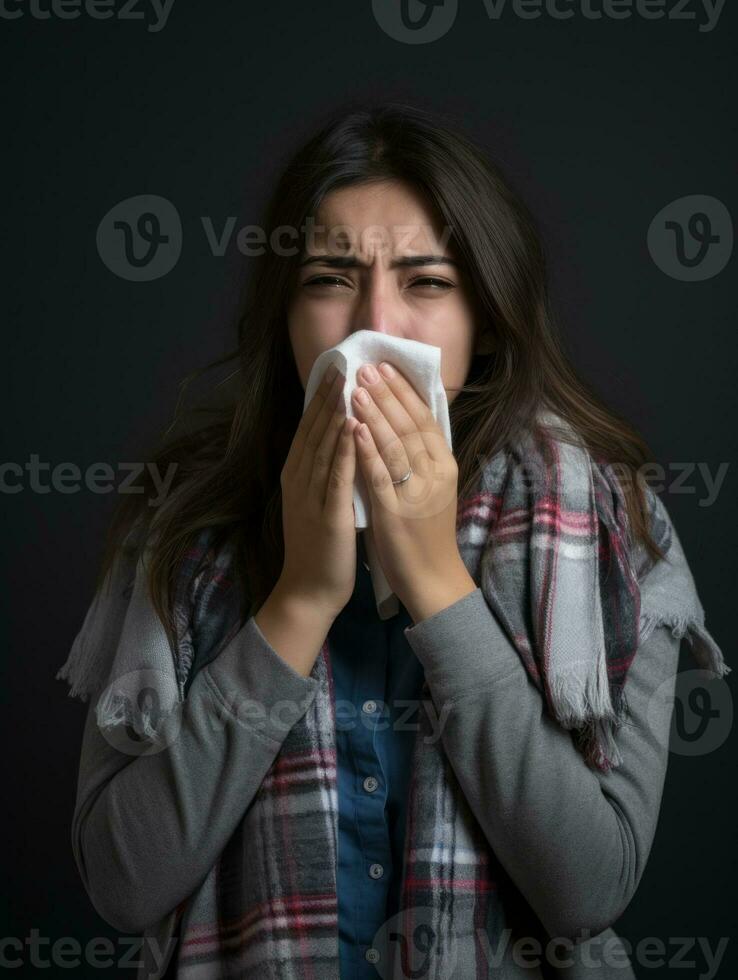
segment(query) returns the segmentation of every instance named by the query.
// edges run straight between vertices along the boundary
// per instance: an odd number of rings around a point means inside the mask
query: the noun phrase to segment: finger
[[[335,379],[329,379],[328,375],[331,365],[329,365],[324,374],[314,396],[300,419],[285,462],[285,470],[297,470],[303,453],[308,433],[319,414],[332,387]]]
[[[418,433],[425,449],[433,461],[441,462],[448,448],[444,433],[426,402],[398,368],[390,364],[391,373],[389,377],[381,370],[382,381],[381,386],[369,386],[378,388],[379,406],[384,413],[386,409],[390,423],[403,441],[411,461],[415,458],[416,453],[422,454],[420,445],[415,434]],[[409,434],[407,430],[409,425],[413,426]],[[389,393],[394,396],[395,402],[389,397]]]
[[[312,466],[308,478],[308,485],[315,488],[319,500],[323,502],[325,498],[325,490],[329,474],[332,467],[337,443],[341,434],[346,417],[344,399],[339,397],[335,402],[332,410],[327,420],[319,443],[312,455]]]
[[[331,471],[328,478],[325,497],[325,509],[337,512],[344,508],[348,509],[353,503],[353,498],[356,467],[356,452],[354,430],[359,424],[356,419],[344,417],[344,424],[340,433]]]
[[[369,425],[373,439],[393,479],[398,480],[407,473],[410,467],[419,472],[430,463],[428,450],[422,433],[388,381],[383,375],[377,372],[373,382],[358,375],[370,397],[369,404],[355,403],[357,417]],[[411,385],[410,389],[417,401],[421,400]]]
[[[358,460],[368,488],[372,497],[372,509],[378,505],[386,507],[390,512],[395,513],[398,508],[398,498],[389,472],[373,440],[371,433],[366,423],[361,423],[355,430],[355,440]]]
[[[392,480],[398,480],[407,473],[410,467],[409,452],[425,451],[423,440],[409,417],[401,406],[398,406],[404,417],[405,433],[404,437],[394,429],[373,397],[381,386],[381,382],[354,389],[353,398],[354,410],[358,419],[368,425],[375,445],[384,462]],[[391,398],[395,405],[400,405],[385,385],[383,399]],[[392,416],[399,418],[399,414],[395,411]],[[365,395],[365,401],[361,400],[361,395]]]
[[[305,481],[309,481],[312,469],[314,455],[322,439],[327,426],[338,402],[341,398],[341,394],[345,379],[339,370],[331,384],[326,382],[326,388],[323,388],[323,381],[319,387],[322,391],[312,419],[307,422],[303,432],[295,437],[300,439],[301,445],[301,451],[296,468],[296,478]],[[308,407],[308,411],[312,407],[313,403],[319,397],[317,391],[315,396]]]

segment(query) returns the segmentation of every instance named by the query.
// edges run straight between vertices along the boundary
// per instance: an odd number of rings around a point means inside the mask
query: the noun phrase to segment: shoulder
[[[552,411],[541,409],[534,419],[518,430],[508,441],[503,450],[482,460],[480,489],[499,496],[502,510],[527,510],[542,521],[560,525],[559,530],[565,534],[584,530],[584,523],[598,520],[612,533],[616,533],[626,542],[629,535],[628,511],[621,473],[603,459],[591,453],[579,432],[565,419]],[[591,526],[589,530],[592,541],[596,541],[596,527]]]
[[[515,434],[503,450],[483,460],[480,489],[481,512],[489,516],[489,535],[495,538],[513,528],[523,535],[525,545],[547,546],[554,537],[573,556],[575,552],[583,558],[590,548],[597,548],[604,559],[615,555],[627,578],[641,583],[655,563],[645,546],[632,531],[632,490],[637,473],[590,451],[581,434],[566,419],[550,410],[541,408],[533,420]],[[640,481],[641,500],[651,538],[663,553],[669,552],[676,532],[665,506],[649,485]],[[672,555],[681,558],[676,544]],[[532,537],[540,534],[538,542]]]

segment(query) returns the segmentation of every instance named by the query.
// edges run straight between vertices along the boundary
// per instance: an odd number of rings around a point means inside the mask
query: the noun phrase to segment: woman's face
[[[466,380],[477,341],[478,317],[474,316],[474,300],[466,275],[448,246],[449,230],[446,234],[421,196],[409,185],[396,181],[350,186],[327,194],[316,214],[312,234],[308,226],[306,250],[301,259],[295,291],[288,308],[288,331],[303,390],[317,356],[360,329],[368,329],[441,347],[441,376],[450,404]]]

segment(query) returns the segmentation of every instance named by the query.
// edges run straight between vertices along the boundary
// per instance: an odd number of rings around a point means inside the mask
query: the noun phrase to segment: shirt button
[[[363,783],[363,787],[366,792],[371,793],[375,792],[379,784],[377,779],[373,776],[369,776],[364,779]]]
[[[364,702],[362,706],[362,711],[366,714],[373,714],[377,709],[377,705],[376,701],[370,699]]]
[[[369,963],[374,964],[378,963],[380,959],[380,954],[378,949],[371,947],[366,950],[365,954],[365,958]]]
[[[382,865],[378,863],[375,863],[370,866],[369,871],[370,876],[375,879],[378,879],[382,877],[384,873],[384,869]]]

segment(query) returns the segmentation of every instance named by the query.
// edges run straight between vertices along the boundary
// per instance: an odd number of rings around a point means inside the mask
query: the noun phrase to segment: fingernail
[[[391,365],[386,362],[381,362],[379,366],[380,372],[387,378],[391,378],[395,376],[395,370]]]
[[[373,365],[369,364],[363,366],[362,371],[363,378],[369,383],[372,384],[379,381],[379,376]]]

